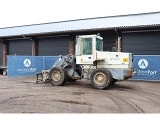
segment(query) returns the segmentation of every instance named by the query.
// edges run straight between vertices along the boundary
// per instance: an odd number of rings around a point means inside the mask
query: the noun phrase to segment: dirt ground
[[[93,88],[89,81],[80,80],[73,83],[67,83],[63,86],[54,86],[50,83],[40,83],[36,84],[36,77],[31,77],[9,78],[9,79],[5,76],[0,75],[0,113],[160,113],[160,82],[132,81],[126,81],[118,82],[106,90],[97,90]]]

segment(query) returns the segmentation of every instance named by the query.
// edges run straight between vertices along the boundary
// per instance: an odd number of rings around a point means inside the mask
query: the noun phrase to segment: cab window
[[[102,51],[103,50],[102,46],[103,48],[102,41],[103,40],[96,38],[96,39],[96,50],[98,51]]]

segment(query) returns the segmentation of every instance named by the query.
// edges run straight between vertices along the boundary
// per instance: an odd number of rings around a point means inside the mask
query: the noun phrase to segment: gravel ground
[[[132,81],[131,80],[118,82],[106,90],[97,90],[93,88],[89,81],[80,80],[73,83],[67,83],[63,86],[54,86],[50,83],[40,83],[36,84],[36,77],[29,77],[9,78],[9,79],[5,76],[0,75],[0,113],[160,113],[160,82]]]

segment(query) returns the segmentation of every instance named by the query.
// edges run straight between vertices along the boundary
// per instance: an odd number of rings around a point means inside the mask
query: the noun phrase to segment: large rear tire
[[[109,70],[105,69],[97,69],[94,71],[93,72],[91,75],[91,84],[95,87],[93,88],[100,89],[107,89],[111,83],[113,78],[112,77],[112,76]]]
[[[52,84],[56,86],[60,86],[66,83],[67,73],[65,69],[63,68],[59,68],[55,67],[51,69],[49,73],[51,80]]]

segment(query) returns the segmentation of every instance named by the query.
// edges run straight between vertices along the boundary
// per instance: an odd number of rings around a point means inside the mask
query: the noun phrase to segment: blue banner
[[[43,56],[44,65],[43,63],[44,70],[47,70],[51,68],[53,64],[57,61],[58,57],[59,56],[45,56],[44,58]]]
[[[137,73],[138,74],[133,77],[130,79],[139,80],[145,80],[156,81],[160,81],[160,56],[156,55],[158,56],[144,55],[135,55],[134,58],[134,65]]]
[[[53,64],[55,63],[58,58],[58,56],[6,56],[8,57],[7,60],[8,77],[26,76],[32,76],[36,75],[36,73],[43,71],[41,70],[46,70],[50,69]],[[143,80],[156,81],[160,81],[160,56],[155,56],[139,55],[135,55],[134,58],[134,66],[136,70],[137,73],[138,74],[129,79],[134,80]]]
[[[8,77],[26,76],[32,76],[36,75],[36,73],[43,71],[41,70],[46,70],[50,69],[50,67],[54,64],[58,57],[56,56],[6,56],[8,57],[7,59],[7,63]]]

